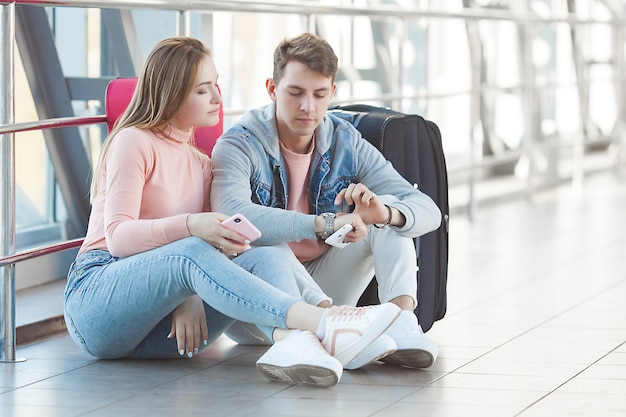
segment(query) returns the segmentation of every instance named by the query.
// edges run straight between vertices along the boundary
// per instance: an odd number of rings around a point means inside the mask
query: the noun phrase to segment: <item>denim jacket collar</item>
[[[275,118],[276,104],[273,102],[265,107],[249,111],[240,119],[239,124],[250,132],[262,145],[268,156],[272,172],[273,184],[270,201],[260,202],[273,207],[286,208],[288,199],[285,166],[281,155],[277,128]],[[324,211],[335,211],[334,204],[325,204],[321,202],[329,199],[323,197],[323,183],[330,170],[330,147],[333,136],[333,123],[326,114],[315,131],[315,148],[311,165],[309,191],[310,199],[309,204],[313,212],[318,214]],[[276,186],[281,183],[280,189]]]
[[[243,116],[238,123],[252,133],[262,144],[269,157],[276,161],[281,159],[280,153],[279,140],[275,116],[276,106],[273,101],[267,106],[249,111]],[[323,156],[328,153],[330,146],[330,142],[332,138],[333,124],[328,115],[325,115],[315,131],[315,152]]]

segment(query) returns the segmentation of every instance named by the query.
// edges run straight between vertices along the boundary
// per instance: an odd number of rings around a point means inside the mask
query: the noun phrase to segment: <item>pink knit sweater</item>
[[[157,247],[190,236],[186,223],[189,214],[211,210],[209,199],[212,174],[212,164],[209,158],[189,145],[190,133],[172,128],[169,138],[162,138],[146,129],[128,128],[119,132],[111,143],[99,180],[99,189],[93,201],[87,234],[79,253],[94,249],[108,250],[113,256],[125,257]]]

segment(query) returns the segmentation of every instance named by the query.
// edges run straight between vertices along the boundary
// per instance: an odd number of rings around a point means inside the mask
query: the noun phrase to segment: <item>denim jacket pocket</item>
[[[335,198],[340,191],[348,187],[353,181],[353,177],[343,177],[337,178],[331,182],[321,186],[321,190],[316,201],[315,202],[316,214],[320,214],[324,212],[336,212],[338,208],[334,202]]]

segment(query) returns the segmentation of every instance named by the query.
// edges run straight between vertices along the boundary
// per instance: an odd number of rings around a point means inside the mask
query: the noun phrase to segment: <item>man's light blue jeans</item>
[[[124,258],[113,257],[108,251],[94,250],[81,254],[70,267],[65,294],[65,318],[70,336],[85,351],[98,358],[109,359],[125,357],[140,358],[170,358],[179,357],[176,340],[167,338],[171,328],[173,310],[190,296],[199,295],[204,301],[210,343],[216,339],[236,320],[254,323],[271,338],[274,327],[286,328],[286,313],[293,303],[301,299],[300,294],[287,259],[281,255],[282,250],[274,247],[257,247],[230,260],[201,238],[189,237],[152,250]]]

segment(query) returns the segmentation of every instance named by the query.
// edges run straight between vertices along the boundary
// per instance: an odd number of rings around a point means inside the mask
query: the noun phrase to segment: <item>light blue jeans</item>
[[[236,320],[254,323],[270,338],[274,327],[286,328],[286,314],[291,305],[301,298],[287,259],[281,255],[282,250],[274,247],[257,247],[230,260],[201,238],[189,237],[152,250],[124,258],[116,258],[106,251],[94,250],[81,254],[70,267],[65,293],[65,318],[70,336],[85,351],[98,358],[109,359],[126,357],[135,358],[170,358],[179,357],[175,338],[168,339],[172,321],[172,311],[190,296],[199,295],[204,303],[210,342],[214,341]]]

